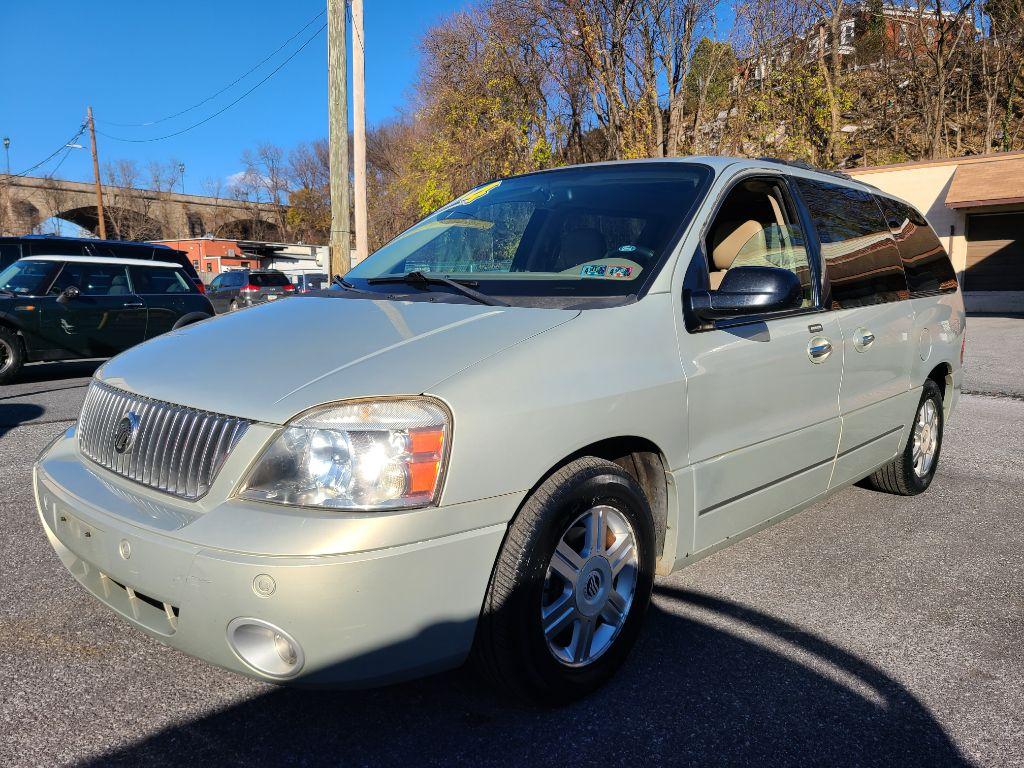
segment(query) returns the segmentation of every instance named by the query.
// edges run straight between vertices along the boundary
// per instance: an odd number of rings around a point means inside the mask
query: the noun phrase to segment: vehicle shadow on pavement
[[[35,404],[24,403],[10,404],[0,403],[0,438],[13,429],[25,423],[40,418],[45,412],[45,408]]]
[[[969,765],[928,709],[900,684],[873,665],[793,625],[734,602],[694,591],[659,585],[643,637],[630,660],[609,685],[587,700],[559,709],[531,709],[498,697],[464,670],[379,690],[334,692],[277,689],[199,719],[183,722],[133,745],[98,757],[87,765],[351,765],[619,765],[630,764],[709,765],[946,766]]]
[[[9,384],[23,384],[54,381],[66,379],[91,377],[103,362],[103,360],[95,359],[91,360],[83,360],[37,363],[26,365]],[[0,394],[4,390],[0,388]]]

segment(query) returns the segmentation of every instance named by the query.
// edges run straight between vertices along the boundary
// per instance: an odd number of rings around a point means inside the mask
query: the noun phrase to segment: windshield
[[[426,275],[468,281],[481,292],[505,297],[530,296],[604,297],[638,295],[657,273],[703,195],[711,172],[706,166],[676,162],[592,166],[544,172],[489,183],[468,192],[403,233],[345,275],[360,288],[373,286],[372,279],[420,272]],[[392,283],[385,290],[396,291]]]
[[[18,295],[38,295],[42,293],[58,265],[56,262],[42,261],[26,261],[22,260],[14,263],[0,273],[0,290]]]

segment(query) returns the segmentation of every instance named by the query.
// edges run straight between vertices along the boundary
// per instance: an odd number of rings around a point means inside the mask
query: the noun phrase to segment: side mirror
[[[689,309],[702,320],[712,320],[747,314],[771,313],[799,307],[802,301],[803,291],[799,278],[792,271],[776,267],[752,266],[742,266],[728,269],[719,288],[713,291],[693,291],[688,296]]]
[[[74,299],[78,298],[80,295],[80,290],[75,286],[67,286],[58,297],[56,301],[61,304],[65,304]]]

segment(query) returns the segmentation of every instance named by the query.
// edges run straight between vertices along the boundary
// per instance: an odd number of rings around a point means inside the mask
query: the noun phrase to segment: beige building
[[[924,161],[846,170],[854,177],[904,199],[918,207],[932,225],[950,254],[964,291],[968,310],[984,312],[1024,312],[1024,151],[965,157],[936,161]]]

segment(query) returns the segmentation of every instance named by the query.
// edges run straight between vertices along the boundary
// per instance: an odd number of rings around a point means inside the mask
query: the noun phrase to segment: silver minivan
[[[655,576],[684,567],[855,482],[903,496],[927,490],[937,468],[944,427],[960,389],[966,316],[955,273],[935,233],[915,208],[859,181],[771,161],[685,158],[562,168],[491,182],[467,193],[397,237],[324,293],[261,306],[166,334],[111,360],[96,372],[78,422],[43,452],[33,473],[40,520],[54,548],[75,579],[93,596],[160,641],[225,668],[271,682],[350,687],[369,686],[458,666],[471,657],[499,686],[533,701],[562,702],[587,694],[613,675],[640,633]],[[285,338],[302,349],[288,366],[267,366],[264,351]]]

